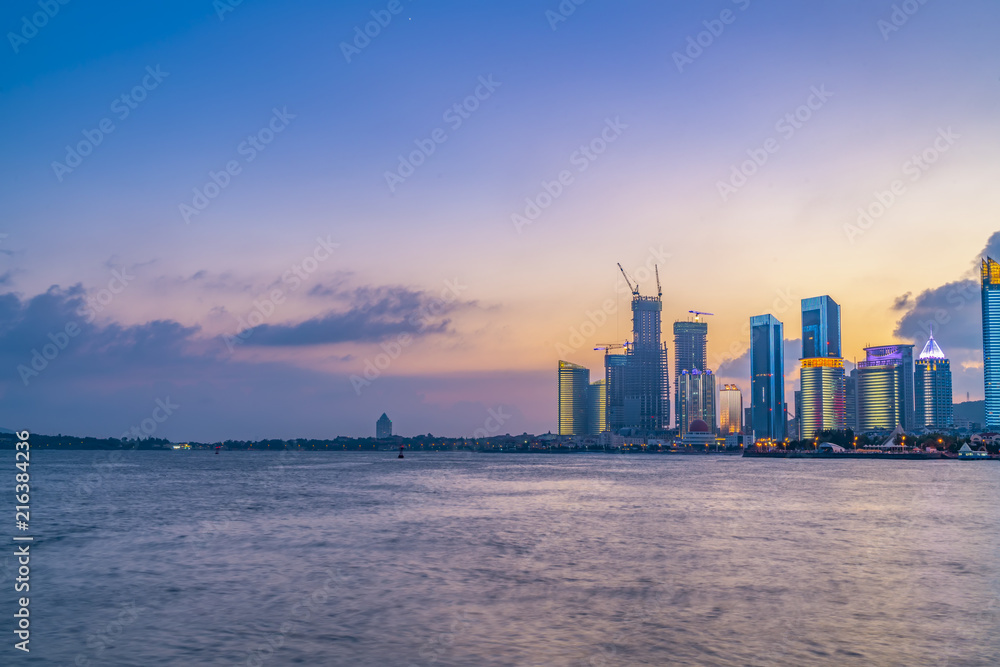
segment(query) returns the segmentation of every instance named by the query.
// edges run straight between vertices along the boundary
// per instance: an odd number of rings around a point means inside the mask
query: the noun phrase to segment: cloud
[[[913,292],[908,292],[903,295],[899,297],[897,297],[892,306],[893,310],[902,310],[910,306],[910,298]]]
[[[271,325],[265,324],[256,327],[245,341],[247,345],[268,346],[298,346],[350,342],[380,342],[402,334],[421,336],[451,332],[451,320],[445,316],[473,303],[434,297],[425,292],[401,287],[357,288],[347,295],[348,309],[331,312],[294,324]]]

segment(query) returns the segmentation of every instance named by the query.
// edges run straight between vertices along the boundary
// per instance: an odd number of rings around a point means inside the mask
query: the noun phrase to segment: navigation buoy
[[[400,451],[397,458],[401,459],[405,458],[403,452],[404,448],[401,444]]]

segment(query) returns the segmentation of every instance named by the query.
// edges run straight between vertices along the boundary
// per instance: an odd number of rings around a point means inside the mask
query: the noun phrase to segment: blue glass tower
[[[785,410],[783,364],[783,324],[772,315],[751,316],[751,342],[750,351],[751,373],[751,421],[754,438],[758,440],[768,439],[781,441],[785,436]]]
[[[841,358],[841,340],[840,307],[830,296],[820,296],[802,300],[802,359],[821,358]]]
[[[981,284],[984,369],[986,426],[990,430],[1000,428],[1000,263],[988,257],[981,262]]]

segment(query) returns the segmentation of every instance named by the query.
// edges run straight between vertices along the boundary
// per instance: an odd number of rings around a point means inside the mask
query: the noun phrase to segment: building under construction
[[[627,427],[645,433],[661,432],[670,426],[669,370],[666,344],[661,343],[662,292],[657,271],[657,293],[656,297],[640,295],[638,287],[618,264],[632,293],[633,341],[622,345],[605,346],[605,359],[607,407],[606,428],[614,432]],[[610,354],[612,348],[623,348],[623,354]]]

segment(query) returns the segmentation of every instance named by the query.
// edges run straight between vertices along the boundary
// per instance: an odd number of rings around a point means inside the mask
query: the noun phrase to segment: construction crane
[[[615,349],[627,348],[631,345],[627,340],[623,343],[616,343],[600,344],[593,349],[596,351],[605,351],[606,353],[610,350]]]
[[[658,273],[658,265],[654,265],[655,272],[657,285],[658,297],[662,299],[662,290]]]
[[[695,322],[700,321],[700,316],[705,315],[713,316],[715,314],[711,313],[702,311],[693,310],[689,310],[688,312],[695,315]]]
[[[618,265],[624,277],[634,296],[639,296],[639,285],[636,283],[633,287],[633,282],[630,280],[628,275],[622,266],[619,261]]]

